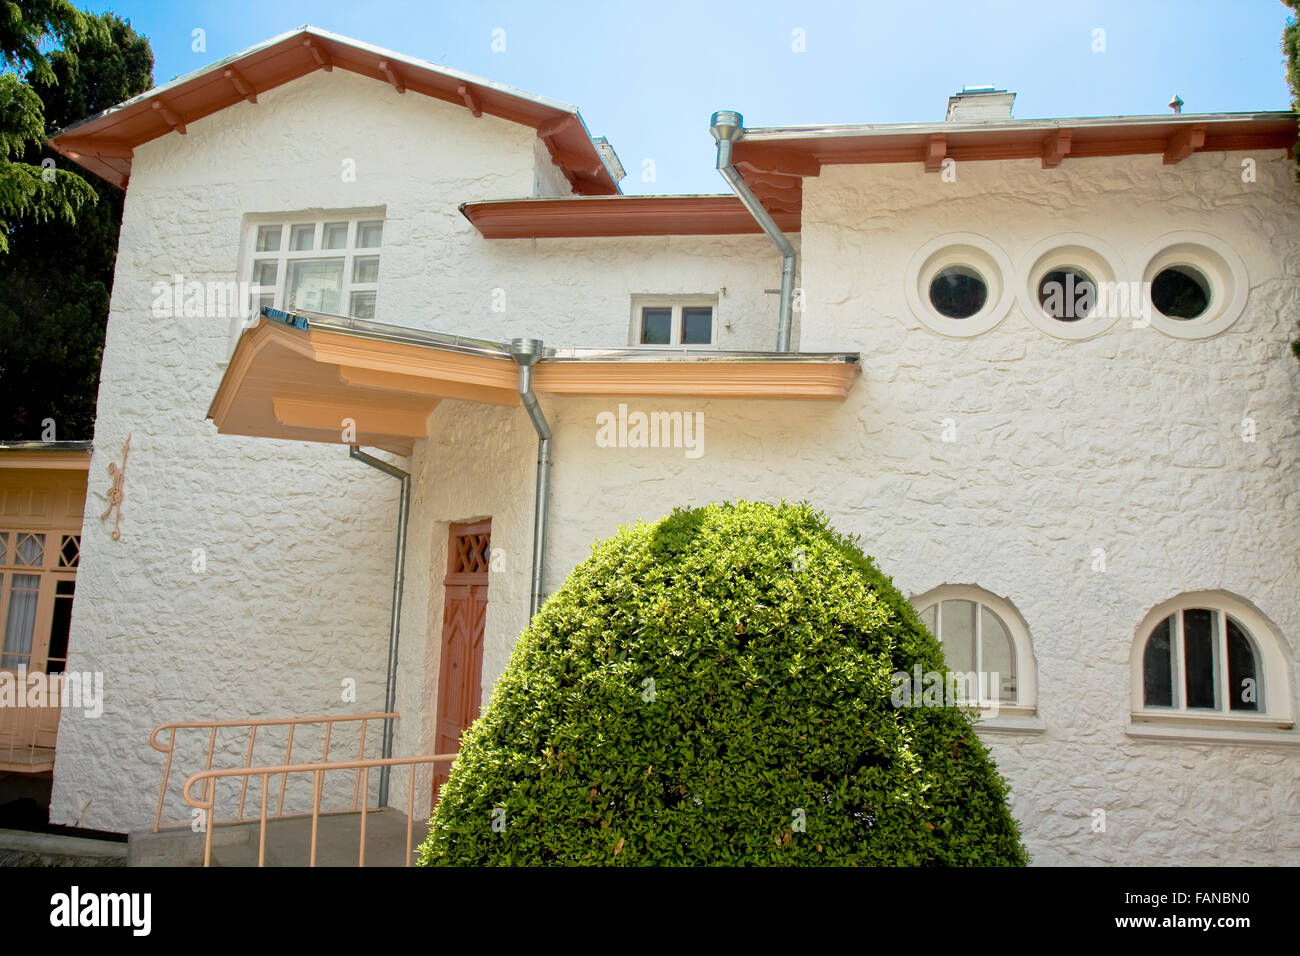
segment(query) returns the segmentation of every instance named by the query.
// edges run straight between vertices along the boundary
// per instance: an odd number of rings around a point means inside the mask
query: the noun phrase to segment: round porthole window
[[[1038,285],[1039,304],[1049,317],[1064,322],[1074,322],[1088,317],[1095,310],[1097,293],[1096,283],[1086,271],[1073,266],[1067,266],[1054,269],[1044,274]]]
[[[1082,234],[1059,234],[1037,243],[1025,256],[1022,271],[1024,283],[1019,292],[1021,309],[1035,326],[1056,338],[1079,340],[1091,338],[1107,330],[1124,314],[1131,296],[1117,296],[1116,276],[1123,273],[1117,256],[1109,246],[1093,236]]]
[[[1169,318],[1179,320],[1191,320],[1200,318],[1208,311],[1211,303],[1211,283],[1203,272],[1191,265],[1173,265],[1162,270],[1153,277],[1151,285],[1151,301],[1157,311]]]
[[[1143,299],[1150,325],[1171,336],[1189,339],[1207,338],[1224,331],[1241,316],[1246,302],[1249,284],[1244,264],[1237,252],[1215,236],[1192,231],[1167,234],[1150,244],[1143,253]]]
[[[988,285],[978,271],[966,265],[953,265],[942,268],[930,281],[929,302],[940,315],[954,319],[968,319],[978,314],[988,300]]]
[[[965,338],[986,332],[998,324],[1008,312],[1012,298],[1006,277],[1011,273],[1010,262],[1000,248],[983,236],[961,233],[938,237],[919,249],[909,264],[905,288],[906,299],[913,314],[930,329],[946,336]]]

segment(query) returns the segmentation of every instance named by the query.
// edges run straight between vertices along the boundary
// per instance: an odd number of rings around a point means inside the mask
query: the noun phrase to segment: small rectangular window
[[[660,299],[647,296],[634,296],[632,344],[648,346],[682,346],[705,347],[715,345],[715,318],[716,306],[705,296],[688,296]]]
[[[352,282],[359,284],[372,284],[378,281],[379,258],[375,256],[354,258]]]
[[[647,308],[642,311],[642,330],[641,343],[651,345],[668,345],[671,340],[672,310],[663,308]]]
[[[256,252],[276,252],[280,251],[281,226],[275,225],[273,226],[261,226],[258,230],[256,242]]]
[[[349,224],[345,221],[335,223],[325,223],[323,231],[322,248],[327,250],[346,249]]]
[[[312,224],[301,224],[292,227],[290,235],[290,250],[296,252],[313,250],[316,226]]]
[[[368,221],[358,223],[357,230],[357,238],[356,247],[365,249],[379,248],[382,240],[383,221]]]
[[[713,311],[711,307],[692,307],[682,309],[682,320],[681,343],[688,345],[706,345],[712,343],[712,333]]]

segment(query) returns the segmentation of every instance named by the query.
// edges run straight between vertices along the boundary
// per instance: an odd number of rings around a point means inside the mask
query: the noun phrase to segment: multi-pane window
[[[1167,616],[1157,624],[1147,637],[1142,656],[1142,702],[1144,707],[1168,709],[1174,712],[1260,712],[1263,708],[1263,674],[1255,639],[1243,624],[1225,611],[1211,607],[1187,607]]]
[[[991,717],[1032,718],[1036,714],[1037,682],[1036,666],[1030,635],[1022,617],[1011,602],[975,585],[943,585],[911,599],[922,623],[941,643],[945,661],[958,702],[990,712]]]
[[[709,346],[715,343],[715,308],[712,304],[693,301],[662,301],[640,303],[635,306],[634,321],[634,344],[649,346]]]
[[[250,282],[256,287],[259,308],[267,306],[289,310],[301,310],[366,319],[374,319],[384,221],[371,218],[340,218],[319,221],[259,223],[254,228]]]
[[[1007,625],[995,611],[980,601],[965,599],[948,599],[931,604],[920,612],[921,620],[941,643],[949,671],[977,674],[979,699],[1008,704],[1017,704],[1017,659],[1016,648]]]
[[[0,531],[0,624],[4,628],[0,640],[0,669],[13,670],[28,669],[55,673],[62,672],[66,661],[72,602],[75,594],[75,576],[80,554],[80,535],[21,531]]]

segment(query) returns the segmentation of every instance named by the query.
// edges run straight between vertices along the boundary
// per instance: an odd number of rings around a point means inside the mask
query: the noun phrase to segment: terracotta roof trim
[[[310,26],[303,26],[175,79],[55,132],[50,146],[95,173],[122,187],[128,181],[133,148],[173,131],[185,133],[185,125],[242,102],[255,102],[258,94],[321,69],[331,71],[336,67],[390,84],[400,93],[410,90],[468,109],[477,117],[485,113],[533,128],[578,193],[619,194],[619,189],[577,107]]]

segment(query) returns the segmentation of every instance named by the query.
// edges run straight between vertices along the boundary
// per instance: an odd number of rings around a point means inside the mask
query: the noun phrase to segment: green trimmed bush
[[[653,524],[639,523],[600,543],[544,606],[522,636],[485,712],[467,733],[420,851],[421,865],[681,864],[694,865],[1023,865],[1028,860],[1006,802],[1007,788],[964,712],[947,706],[893,706],[891,674],[944,670],[942,651],[905,599],[861,551],[808,506],[736,502],[677,512]]]

